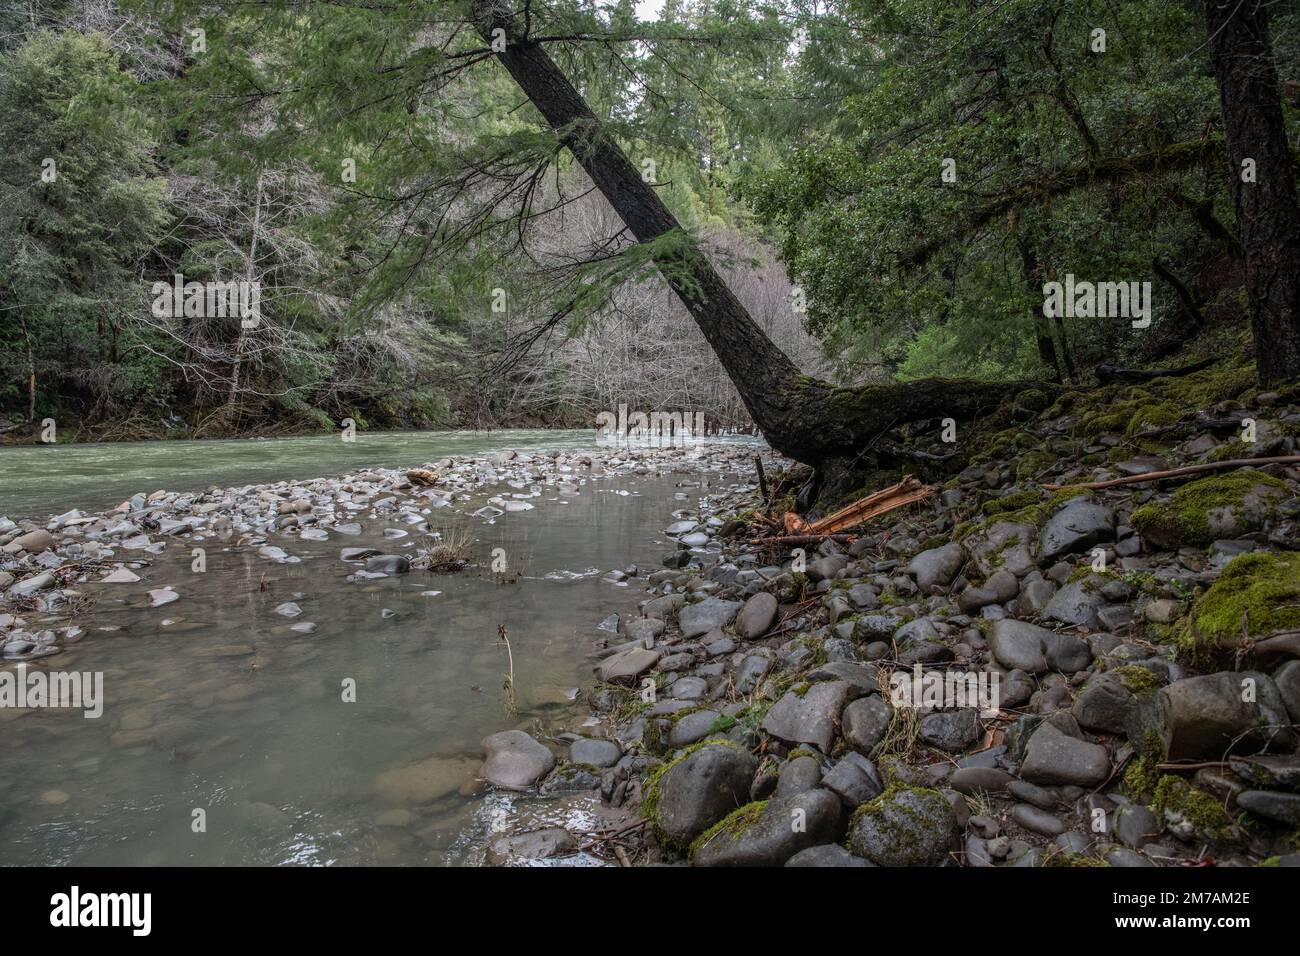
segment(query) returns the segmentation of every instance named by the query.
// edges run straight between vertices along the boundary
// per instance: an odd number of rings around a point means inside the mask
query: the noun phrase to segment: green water
[[[353,441],[345,441],[338,435],[316,435],[290,438],[33,445],[0,447],[0,517],[42,517],[71,509],[98,510],[112,506],[137,492],[201,490],[214,484],[221,487],[341,474],[360,467],[398,467],[415,465],[445,457],[475,455],[508,448],[520,451],[594,447],[596,432],[592,430],[513,430],[491,431],[437,431],[358,433]]]

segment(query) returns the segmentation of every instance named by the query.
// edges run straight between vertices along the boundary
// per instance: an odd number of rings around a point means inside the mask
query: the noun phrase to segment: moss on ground
[[[1162,817],[1167,812],[1179,815],[1192,824],[1201,835],[1213,839],[1221,838],[1233,823],[1219,799],[1178,776],[1166,775],[1161,777],[1154,790],[1151,807]]]

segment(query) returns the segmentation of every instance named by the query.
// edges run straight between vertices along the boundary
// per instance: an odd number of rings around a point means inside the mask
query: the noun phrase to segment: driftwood
[[[1160,471],[1095,482],[1065,485],[1055,484],[1045,484],[1041,486],[1044,490],[1055,491],[1067,487],[1085,489],[1100,489],[1129,484],[1174,478],[1218,470],[1274,464],[1300,464],[1300,455],[1291,455],[1244,459],[1235,459],[1218,462],[1203,463],[1164,471]]]
[[[754,539],[753,544],[798,546],[818,544],[828,539],[843,542],[854,541],[855,535],[840,533],[890,511],[925,499],[934,493],[934,488],[923,484],[913,476],[906,476],[894,486],[873,493],[822,519],[809,523],[793,512],[786,513],[780,522],[784,535]]]
[[[872,518],[912,503],[924,500],[933,494],[935,488],[923,484],[913,476],[906,476],[895,485],[869,495],[838,511],[809,525],[808,529],[811,534],[829,534],[859,525]]]

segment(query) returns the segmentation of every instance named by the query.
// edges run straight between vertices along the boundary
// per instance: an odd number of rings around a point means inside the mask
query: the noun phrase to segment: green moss
[[[1035,478],[1041,473],[1051,467],[1058,460],[1053,456],[1044,452],[1031,452],[1023,453],[1015,462],[1015,476],[1017,481],[1025,481]]]
[[[1148,732],[1144,738],[1139,752],[1129,763],[1125,770],[1123,778],[1123,786],[1129,796],[1144,803],[1151,801],[1162,776],[1157,765],[1164,761],[1164,744],[1159,734],[1154,730]]]
[[[769,801],[756,801],[739,808],[708,829],[691,844],[689,850],[689,859],[693,860],[699,849],[708,843],[723,836],[728,836],[734,841],[759,820]]]
[[[923,829],[935,830],[940,826],[937,822],[908,804],[895,801],[894,797],[907,790],[928,798],[946,802],[946,798],[937,790],[911,786],[895,781],[882,793],[872,800],[862,804],[855,810],[850,819],[848,832],[851,836],[862,816],[870,816],[878,831],[886,835],[888,841],[909,851],[915,847],[918,837],[914,829],[906,826],[900,821],[890,819],[886,812],[887,808],[900,812]]]
[[[1127,689],[1136,696],[1142,699],[1148,699],[1156,693],[1160,685],[1154,674],[1147,668],[1136,665],[1127,665],[1110,672],[1117,676]]]
[[[1042,494],[1031,491],[1024,491],[986,501],[981,507],[981,513],[988,516],[1014,511],[1033,505],[1040,501]]]
[[[1134,410],[1125,428],[1125,435],[1131,437],[1149,428],[1172,425],[1178,421],[1182,416],[1180,408],[1171,402],[1163,402],[1155,404],[1141,405]]]
[[[1190,614],[1176,632],[1176,640],[1183,649],[1194,657],[1211,654],[1220,647],[1237,639],[1245,627],[1250,635],[1257,635],[1300,629],[1300,553],[1255,552],[1241,555],[1228,564],[1210,589],[1196,601]]]
[[[1209,524],[1209,514],[1216,509],[1240,506],[1248,494],[1260,486],[1286,494],[1289,487],[1281,480],[1255,470],[1245,469],[1231,474],[1206,478],[1191,483],[1179,489],[1167,503],[1150,503],[1136,510],[1131,517],[1132,524],[1142,535],[1158,542],[1169,542],[1197,546],[1208,546],[1216,537]]]
[[[1151,807],[1162,817],[1166,811],[1180,815],[1194,826],[1203,835],[1212,838],[1220,838],[1232,823],[1222,804],[1216,797],[1192,785],[1181,777],[1166,775],[1161,777],[1154,791]]]
[[[673,846],[673,841],[660,831],[657,816],[657,807],[660,796],[660,782],[667,773],[695,753],[706,747],[728,747],[735,750],[744,749],[732,742],[723,740],[705,740],[687,747],[676,759],[663,764],[646,777],[642,787],[642,800],[640,810],[642,816],[651,821],[663,845]]]

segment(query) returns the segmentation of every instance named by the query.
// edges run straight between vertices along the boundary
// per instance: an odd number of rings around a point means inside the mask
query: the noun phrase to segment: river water
[[[94,603],[76,618],[86,637],[42,664],[61,671],[103,672],[105,707],[97,720],[63,709],[0,710],[0,864],[149,865],[282,864],[458,864],[478,862],[485,838],[518,820],[560,819],[572,826],[595,825],[599,802],[588,796],[549,801],[473,791],[483,736],[516,726],[540,737],[581,726],[589,711],[571,692],[589,679],[609,634],[596,626],[611,613],[627,611],[637,595],[605,578],[605,572],[633,564],[654,568],[671,544],[662,533],[674,509],[693,509],[706,489],[680,475],[585,479],[575,495],[545,490],[532,511],[505,514],[493,522],[460,514],[484,568],[493,548],[503,547],[521,578],[505,585],[484,571],[442,576],[425,572],[348,582],[340,545],[399,550],[383,537],[384,521],[367,521],[362,537],[292,543],[301,564],[269,564],[251,546],[210,546],[205,574],[191,573],[188,550],[172,545],[131,585],[81,585]],[[364,465],[388,467],[495,450],[594,447],[592,432],[528,432],[374,435],[350,444],[322,437],[246,442],[184,442],[6,450],[0,453],[0,513],[11,517],[114,504],[132,493],[338,473]],[[497,626],[506,626],[513,654],[518,712],[508,713],[501,684],[508,663]],[[161,608],[149,608],[147,590],[172,585],[182,598]],[[291,620],[274,610],[290,600],[303,609]],[[317,625],[309,635],[290,628],[306,621]],[[351,681],[356,701],[343,699]]]

